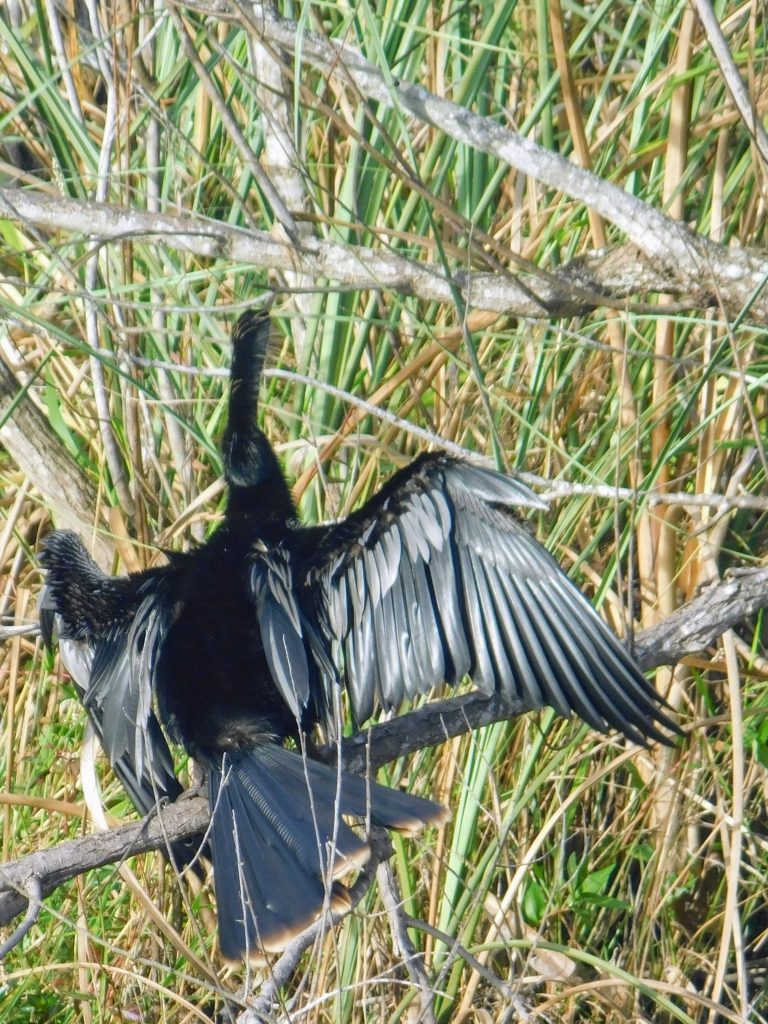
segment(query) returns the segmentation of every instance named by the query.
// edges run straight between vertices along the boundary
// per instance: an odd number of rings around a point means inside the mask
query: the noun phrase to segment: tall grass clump
[[[223,422],[229,326],[239,311],[276,293],[276,369],[266,380],[262,414],[308,521],[344,515],[430,442],[484,454],[500,467],[567,484],[532,527],[617,630],[627,637],[660,621],[730,569],[759,566],[766,556],[766,506],[695,504],[696,495],[764,495],[767,358],[764,324],[746,308],[737,316],[688,296],[643,291],[576,316],[519,316],[426,296],[417,289],[376,287],[377,262],[399,255],[452,275],[494,273],[534,292],[567,262],[624,240],[616,227],[569,195],[411,115],[398,100],[397,83],[410,82],[507,126],[717,242],[734,247],[765,247],[765,168],[693,8],[682,0],[437,4],[424,2],[279,4],[296,29],[292,54],[259,36],[246,5],[178,5],[169,0],[105,5],[93,24],[86,5],[14,1],[0,11],[0,186],[58,201],[47,226],[11,216],[0,221],[0,353],[18,384],[0,419],[0,587],[4,627],[34,624],[41,576],[37,555],[43,537],[61,518],[61,493],[20,460],[10,429],[19,406],[34,403],[84,500],[70,511],[84,536],[119,571],[138,569],[205,538],[222,514],[218,438]],[[385,780],[450,804],[454,818],[444,830],[394,845],[395,888],[429,993],[407,968],[376,884],[355,913],[306,955],[273,1009],[275,1018],[311,1022],[490,1021],[690,1022],[765,1021],[768,734],[764,619],[759,615],[656,678],[686,733],[676,748],[639,750],[547,713],[489,727],[390,765]],[[29,935],[5,958],[0,975],[0,1019],[13,1022],[232,1020],[264,978],[223,967],[215,956],[210,887],[190,894],[154,854],[86,874],[50,895]],[[33,632],[9,631],[0,651],[2,860],[17,858],[92,829],[79,778],[84,716],[73,689]],[[714,4],[732,59],[761,116],[765,114],[766,19],[758,4]],[[311,31],[350,44],[386,74],[393,102],[377,102],[303,57],[302,37]],[[87,214],[69,228],[56,221],[70,201],[152,214],[158,227],[102,239]],[[309,273],[304,262],[317,240],[366,252],[374,282]],[[289,270],[236,257],[224,231],[264,231],[296,248]],[[98,760],[103,799],[111,822],[134,813],[107,766]],[[206,247],[162,226],[166,215],[205,232]]]

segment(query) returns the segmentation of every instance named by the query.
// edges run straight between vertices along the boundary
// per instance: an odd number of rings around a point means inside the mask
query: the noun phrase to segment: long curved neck
[[[295,515],[295,509],[275,453],[257,423],[259,385],[269,342],[270,322],[267,312],[250,310],[240,317],[232,331],[233,353],[227,426],[221,443],[225,475],[229,487],[228,521],[245,521],[257,525],[259,521],[284,523]]]

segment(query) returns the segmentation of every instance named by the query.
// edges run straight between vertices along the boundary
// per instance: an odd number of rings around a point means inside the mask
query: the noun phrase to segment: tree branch
[[[263,231],[239,229],[205,218],[154,213],[0,187],[0,217],[50,230],[65,230],[88,236],[98,236],[102,243],[136,238],[204,258],[221,258],[283,272],[302,272],[308,279],[329,281],[351,289],[390,289],[430,301],[453,302],[456,288],[468,304],[476,308],[534,318],[581,315],[603,304],[625,306],[626,296],[643,290],[650,282],[668,294],[679,290],[673,275],[654,274],[637,279],[626,260],[627,273],[616,275],[616,268],[623,263],[610,253],[594,254],[591,263],[581,258],[547,279],[522,285],[514,278],[487,272],[460,270],[449,281],[440,265],[415,262],[388,249],[346,245],[303,237],[299,247]],[[612,297],[599,278],[604,272],[619,289]],[[592,292],[592,300],[582,298],[586,289]]]
[[[686,656],[702,651],[722,633],[746,621],[760,610],[768,606],[768,568],[733,570],[729,579],[709,586],[695,599],[681,607],[657,625],[636,635],[633,654],[644,671],[663,665],[673,665]]]
[[[231,10],[235,19],[260,37],[285,50],[293,61],[299,52],[302,62],[312,63],[319,70],[349,84],[367,100],[374,100],[386,107],[395,107],[458,141],[501,160],[522,173],[578,200],[620,229],[643,256],[646,270],[676,283],[659,291],[698,297],[703,306],[719,299],[733,316],[751,305],[752,313],[764,321],[768,316],[768,263],[756,252],[718,245],[622,189],[506,127],[492,117],[478,115],[416,84],[386,75],[352,47],[306,30],[279,16],[268,3],[244,3],[240,0],[214,0],[199,5],[202,10]]]
[[[82,873],[151,850],[166,850],[171,842],[204,833],[209,821],[207,803],[203,797],[190,796],[162,808],[145,820],[62,843],[55,847],[32,854],[0,867],[0,925],[6,924],[28,907],[28,894],[38,899],[50,894],[56,887]],[[511,719],[531,709],[529,705],[474,693],[433,701],[412,712],[374,725],[343,742],[343,760],[348,771],[363,772],[368,766],[375,769],[398,758],[494,722]],[[768,568],[742,572],[727,581],[712,586],[661,623],[635,637],[635,656],[643,670],[673,663],[708,646],[724,631],[746,620],[768,604]]]
[[[164,849],[175,840],[204,833],[209,821],[207,802],[203,797],[192,796],[181,799],[138,822],[64,842],[47,850],[41,850],[0,867],[0,925],[7,923],[27,906],[27,894],[38,883],[40,897],[44,898],[65,882],[88,870],[119,862],[135,854]]]
[[[717,295],[727,309],[740,310],[768,277],[768,260],[745,250],[714,246],[707,241],[709,265],[703,270],[700,261],[663,265],[654,264],[631,245],[589,253],[544,276],[517,276],[463,269],[454,271],[450,280],[439,265],[413,261],[389,249],[346,245],[304,237],[299,246],[279,240],[267,232],[234,228],[224,223],[203,218],[153,213],[102,203],[81,201],[0,187],[0,217],[50,230],[67,230],[106,242],[139,237],[144,241],[205,258],[221,258],[283,272],[301,271],[307,278],[324,280],[349,289],[390,289],[428,301],[453,302],[456,289],[468,306],[520,317],[551,318],[583,315],[600,306],[625,308],[627,297],[650,291],[685,296],[696,307],[713,305]],[[768,296],[755,295],[752,318],[768,320]]]
[[[109,564],[113,552],[110,543],[93,529],[98,505],[96,491],[91,481],[69,455],[42,413],[29,397],[24,386],[11,369],[0,359],[0,441],[25,475],[45,496],[59,526],[73,529],[80,534],[93,539],[93,555],[102,566]]]

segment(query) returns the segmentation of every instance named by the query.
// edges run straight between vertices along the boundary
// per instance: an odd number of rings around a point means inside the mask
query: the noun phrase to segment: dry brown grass
[[[388,291],[344,291],[315,279],[310,294],[301,267],[280,276],[232,260],[225,251],[206,257],[139,236],[96,246],[85,217],[78,233],[0,220],[0,346],[25,388],[18,401],[38,404],[86,490],[81,527],[115,545],[124,569],[152,563],[159,545],[179,547],[203,536],[218,515],[218,453],[227,329],[235,311],[277,286],[281,366],[317,380],[271,378],[264,413],[308,517],[343,514],[425,444],[408,426],[551,479],[679,493],[764,493],[767,356],[762,324],[640,295],[653,306],[602,310],[576,320],[517,320]],[[432,980],[438,1020],[485,1022],[515,1019],[507,982],[537,1018],[558,1022],[765,1020],[767,741],[763,622],[760,618],[657,680],[690,731],[672,751],[639,752],[548,717],[490,728],[393,767],[392,775],[452,803],[454,822],[445,832],[396,848],[396,875],[407,910],[443,933],[411,932]],[[305,66],[281,105],[257,91],[246,33],[234,22],[165,4],[114,5],[100,40],[60,15],[66,75],[59,75],[51,8],[18,2],[0,15],[0,185],[212,220],[249,229],[275,223],[269,190],[288,178],[302,205],[297,232],[450,266],[515,267],[514,255],[549,271],[590,248],[617,241],[615,228],[568,197],[393,110],[362,102],[352,89]],[[700,27],[685,3],[551,4],[519,4],[309,6],[308,23],[350,41],[393,74],[499,118],[716,240],[742,246],[765,245],[765,173]],[[135,886],[107,868],[57,892],[0,977],[0,1018],[16,1021],[212,1021],[243,979],[211,962],[206,891],[185,909],[174,880],[149,856],[132,864]],[[652,624],[731,566],[754,565],[766,557],[766,512],[616,500],[587,493],[556,501],[536,524],[540,535],[618,629]],[[17,857],[89,828],[77,780],[83,715],[55,661],[44,656],[34,635],[22,633],[0,647],[3,858]],[[375,890],[362,908],[308,957],[286,997],[295,1021],[411,1021],[419,1005]],[[33,624],[41,577],[36,555],[58,495],[18,467],[10,447],[0,454],[0,571],[3,624]],[[767,24],[758,5],[738,4],[722,20],[734,59],[762,114]],[[105,768],[105,799],[116,818],[132,812]],[[177,935],[158,933],[145,901],[160,906]],[[182,27],[207,70],[202,77],[178,42]],[[385,422],[354,404],[362,396],[399,419]],[[298,147],[281,162],[276,120]],[[214,986],[188,966],[193,956],[212,963]],[[268,182],[256,181],[256,158],[269,167]]]

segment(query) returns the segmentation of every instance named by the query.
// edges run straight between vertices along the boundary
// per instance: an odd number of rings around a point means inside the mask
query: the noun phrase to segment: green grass
[[[280,365],[319,382],[270,377],[263,392],[265,418],[308,519],[344,514],[425,445],[403,427],[356,410],[359,396],[442,439],[496,457],[502,466],[587,485],[640,486],[687,493],[724,492],[751,448],[758,454],[739,486],[764,494],[767,347],[763,327],[745,315],[730,325],[713,312],[633,307],[571,321],[521,321],[479,313],[463,310],[388,291],[340,291],[319,280],[309,296],[293,297],[291,282],[221,257],[203,259],[137,236],[94,249],[86,236],[0,221],[0,339],[25,384],[74,461],[97,486],[93,523],[121,539],[122,568],[135,568],[207,534],[220,512],[220,492],[192,504],[219,476],[218,438],[222,425],[227,333],[236,311],[275,286]],[[671,697],[689,734],[674,752],[637,752],[547,715],[491,728],[393,766],[390,777],[451,804],[454,819],[444,831],[396,845],[395,872],[408,913],[433,928],[409,930],[434,985],[438,1021],[508,1021],[512,990],[551,1022],[765,1020],[767,752],[765,626],[761,618],[738,631],[738,680],[744,720],[734,713],[722,651],[707,652],[676,669]],[[356,46],[394,79],[410,80],[517,129],[572,160],[576,124],[583,126],[593,170],[657,208],[670,210],[700,233],[742,246],[765,247],[763,171],[702,34],[679,61],[684,2],[562,4],[563,26],[579,104],[566,105],[552,37],[558,6],[544,3],[281,5],[281,14]],[[21,2],[19,26],[0,14],[0,186],[15,179],[11,161],[25,155],[20,185],[86,201],[96,195],[109,89],[115,92],[117,119],[105,198],[117,205],[204,217],[241,228],[273,226],[270,202],[184,51],[168,11],[137,3],[133,21],[120,13],[100,45],[62,25],[78,111],[60,74],[44,6]],[[514,264],[512,253],[548,270],[600,244],[582,206],[392,108],[367,104],[304,61],[284,83],[288,128],[304,193],[300,219],[317,238],[397,252],[452,269]],[[157,933],[141,900],[115,869],[103,869],[58,890],[0,975],[0,1019],[12,1022],[131,1020],[174,1022],[214,1019],[244,978],[215,962],[206,889],[189,908],[155,856],[131,861],[139,886],[178,930],[176,940]],[[538,534],[617,627],[626,620],[629,596],[637,629],[695,595],[712,568],[759,564],[766,554],[766,517],[755,509],[733,512],[716,534],[691,508],[573,495],[533,518]],[[57,667],[28,636],[0,649],[3,740],[0,749],[2,828],[3,858],[15,858],[83,831],[77,761],[85,718]],[[287,997],[296,1021],[411,1021],[419,998],[394,947],[375,886],[358,912],[306,958]],[[0,451],[0,609],[8,621],[32,622],[41,578],[35,552],[52,524],[45,495]],[[183,24],[252,152],[262,159],[270,127],[259,107],[246,34],[236,22],[189,10]],[[720,4],[731,50],[761,112],[768,49],[762,9]],[[115,817],[130,817],[128,802],[104,767],[105,802]],[[111,425],[98,431],[94,363],[101,365]],[[110,62],[113,42],[121,60],[104,81],[89,61],[98,52]],[[689,88],[686,131],[671,127],[673,106]],[[729,821],[740,800],[744,807],[741,851]],[[216,982],[206,981],[189,957],[211,962]],[[92,352],[87,315],[95,315],[101,347]],[[122,59],[141,43],[141,66]]]

